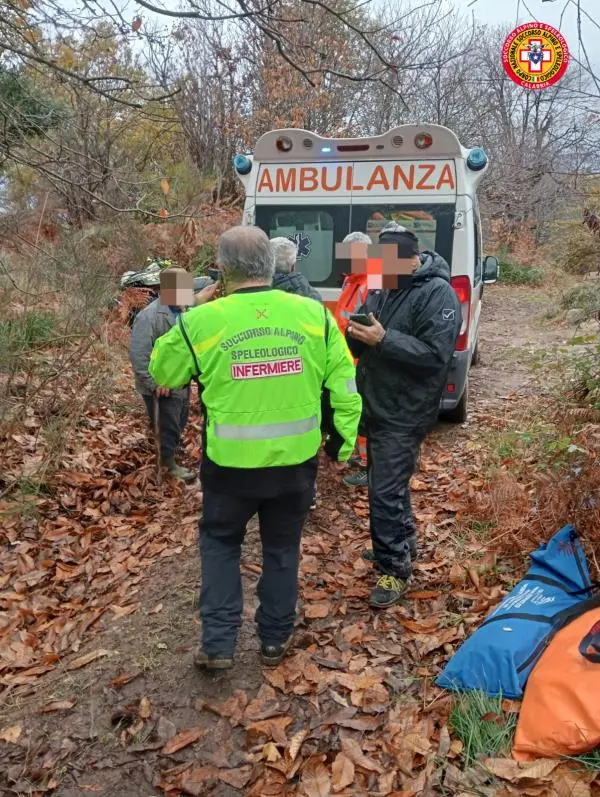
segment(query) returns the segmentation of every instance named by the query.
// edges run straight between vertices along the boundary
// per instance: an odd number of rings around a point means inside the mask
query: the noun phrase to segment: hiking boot
[[[366,463],[358,456],[351,456],[348,461],[348,466],[356,468],[366,468]]]
[[[348,486],[355,487],[368,487],[368,474],[367,469],[361,468],[357,473],[347,476],[343,478],[343,483]]]
[[[387,608],[397,603],[408,588],[408,582],[399,579],[390,575],[382,575],[379,579],[370,596],[369,603],[372,607],[379,608]]]
[[[187,483],[192,482],[196,480],[196,473],[181,466],[176,462],[174,457],[170,457],[162,460],[161,465],[167,469],[168,474],[174,478],[182,480]]]
[[[262,664],[267,667],[275,667],[279,665],[285,656],[292,642],[293,635],[289,635],[291,636],[284,642],[280,644],[261,644],[261,650],[260,652]]]
[[[196,667],[202,670],[214,672],[215,671],[220,671],[229,669],[233,667],[233,658],[225,655],[220,655],[212,657],[208,656],[200,647],[194,652],[193,662]]]
[[[407,540],[409,547],[409,551],[411,560],[416,560],[418,552],[417,547],[417,539],[416,535],[411,535]],[[364,549],[361,554],[362,558],[366,561],[370,562],[374,562],[375,558],[374,553],[372,549]]]

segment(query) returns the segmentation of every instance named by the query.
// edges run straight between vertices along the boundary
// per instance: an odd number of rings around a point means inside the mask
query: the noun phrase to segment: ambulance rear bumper
[[[465,351],[456,351],[454,352],[450,369],[440,403],[440,411],[445,412],[455,409],[459,403],[465,389],[473,350],[469,349]],[[454,386],[454,389],[448,390],[449,386]]]

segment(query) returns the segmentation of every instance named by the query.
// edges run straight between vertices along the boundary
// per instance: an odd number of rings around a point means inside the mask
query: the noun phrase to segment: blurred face
[[[386,242],[378,244],[369,244],[358,242],[336,244],[336,257],[342,259],[350,259],[352,273],[367,274],[367,286],[368,290],[387,289],[403,289],[410,285],[413,272],[419,264],[419,258],[407,251],[402,252],[402,246],[395,242]]]
[[[182,270],[169,270],[161,273],[160,284],[160,301],[161,305],[165,305],[179,307],[194,306],[193,278],[191,274]]]

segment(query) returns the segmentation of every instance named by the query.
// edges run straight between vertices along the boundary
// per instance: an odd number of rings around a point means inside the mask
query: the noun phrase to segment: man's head
[[[273,255],[275,272],[288,273],[294,271],[297,259],[297,246],[295,242],[285,237],[277,237],[270,240],[271,251]]]
[[[223,281],[227,292],[231,286],[254,285],[271,285],[274,271],[274,260],[269,240],[265,233],[257,227],[249,226],[236,226],[222,234],[219,240],[217,259],[217,264],[223,273]]]
[[[194,295],[193,278],[191,274],[181,268],[176,267],[163,270],[160,275],[160,301],[161,305],[167,305],[173,307],[188,307],[194,305]]]
[[[390,222],[381,231],[379,235],[379,244],[382,248],[383,256],[383,287],[390,289],[402,289],[410,285],[413,273],[420,265],[419,252],[419,244],[417,236],[411,231],[396,222]]]

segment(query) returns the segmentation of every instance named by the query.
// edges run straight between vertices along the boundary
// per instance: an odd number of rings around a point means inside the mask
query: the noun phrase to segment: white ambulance
[[[422,249],[436,250],[451,266],[452,284],[462,304],[463,323],[441,405],[441,413],[450,420],[464,421],[467,413],[469,368],[477,361],[479,321],[484,283],[496,282],[499,262],[493,257],[483,258],[480,217],[476,189],[488,166],[488,158],[481,148],[465,149],[451,130],[437,125],[403,125],[379,136],[351,139],[326,138],[298,128],[271,131],[259,138],[252,156],[236,155],[233,166],[246,191],[243,224],[255,224],[272,237],[284,236],[296,241],[298,248],[297,270],[305,275],[330,307],[336,304],[344,274],[350,271],[350,262],[335,258],[335,246],[351,231],[366,231],[376,243],[379,231],[391,219],[416,232]]]

